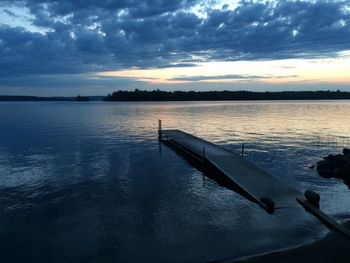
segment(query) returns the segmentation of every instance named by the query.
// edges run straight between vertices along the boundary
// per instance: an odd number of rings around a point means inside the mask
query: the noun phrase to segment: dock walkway
[[[252,200],[257,203],[267,211],[272,212],[277,208],[287,208],[303,206],[306,210],[312,214],[328,227],[341,233],[350,238],[350,234],[348,230],[331,218],[322,212],[318,207],[318,199],[317,204],[313,204],[312,200],[305,199],[302,192],[275,177],[262,168],[238,154],[224,148],[180,130],[162,130],[160,121],[158,131],[160,140],[168,143],[175,147],[187,155],[203,163],[212,167],[237,187],[242,192]],[[271,203],[265,200],[272,201],[272,210],[271,209]]]
[[[275,204],[276,208],[281,207],[288,207],[297,206],[296,198],[304,196],[301,192],[287,184],[283,182],[260,167],[241,156],[224,148],[179,130],[161,130],[162,140],[167,140],[200,159],[204,158],[205,161],[212,165],[243,191],[258,203],[264,206],[261,202],[260,198],[270,198]]]

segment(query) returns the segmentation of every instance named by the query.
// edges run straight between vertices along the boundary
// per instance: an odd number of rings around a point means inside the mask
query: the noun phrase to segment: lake
[[[245,102],[140,102],[136,103],[116,102],[0,102],[0,262],[193,262],[230,259],[310,242],[325,235],[329,231],[308,213],[294,213],[292,209],[282,209],[272,215],[233,191],[219,185],[205,176],[170,148],[159,144],[157,137],[158,118],[163,120],[163,128],[178,128],[223,146],[235,152],[240,152],[242,143],[245,143],[245,156],[289,184],[301,190],[311,189],[321,194],[321,208],[340,222],[349,219],[350,206],[349,189],[340,180],[320,178],[310,166],[326,155],[341,153],[343,147],[350,147],[350,101],[344,101],[265,101]]]

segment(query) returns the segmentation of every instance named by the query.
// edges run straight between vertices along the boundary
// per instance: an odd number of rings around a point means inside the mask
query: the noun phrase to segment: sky
[[[0,0],[0,94],[53,96],[104,95],[117,90],[149,89],[176,90],[239,90],[262,91],[299,90],[335,90],[350,91],[350,1],[305,0],[261,1],[197,0],[107,0],[103,1],[85,0],[16,0],[6,1]]]

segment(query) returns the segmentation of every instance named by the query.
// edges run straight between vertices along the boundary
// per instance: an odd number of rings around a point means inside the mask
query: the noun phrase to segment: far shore
[[[275,91],[271,92],[245,91],[227,91],[229,90],[221,91],[168,91],[154,90],[150,91],[137,89],[133,91],[119,90],[105,96],[81,96],[79,95],[75,97],[43,97],[19,95],[0,95],[0,101],[77,101],[79,102],[96,101],[121,102],[119,101],[130,102],[147,101],[151,102],[164,101],[264,101],[293,100],[291,101],[300,100],[350,100],[350,92],[336,90],[338,91],[326,91],[322,90],[316,91]]]
[[[231,91],[227,90],[221,91],[173,91],[151,90],[153,91],[135,89],[134,91],[127,91],[119,90],[110,94],[104,98],[104,101],[226,101],[263,100],[333,100],[350,99],[350,92],[346,92],[338,90],[336,91],[326,91],[322,90],[314,91],[267,91],[263,92],[259,91],[247,91],[243,90],[237,91]]]

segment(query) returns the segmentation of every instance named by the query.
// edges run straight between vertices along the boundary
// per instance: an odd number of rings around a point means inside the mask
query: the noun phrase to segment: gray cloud
[[[215,80],[233,79],[244,80],[255,80],[262,79],[271,78],[271,76],[264,76],[244,75],[230,74],[228,75],[208,76],[180,76],[173,78],[172,78],[168,80],[179,81],[196,81]]]
[[[145,83],[136,79],[124,77],[93,76],[84,74],[61,74],[59,75],[37,75],[27,76],[7,77],[3,77],[1,80],[0,87],[25,87],[27,86],[37,88],[56,88],[65,87],[69,88],[86,87],[118,87],[122,86],[127,87],[139,83]],[[146,79],[152,79],[151,77]]]
[[[5,10],[1,11],[8,15],[12,17],[17,17],[19,16],[7,9],[3,9]]]
[[[310,58],[336,56],[337,52],[350,50],[350,5],[348,1],[283,1],[261,2],[241,1],[233,11],[227,8],[217,9],[206,6],[207,18],[200,17],[189,11],[191,6],[209,2],[196,0],[169,1],[153,0],[144,1],[132,0],[84,1],[64,0],[60,1],[25,0],[21,1],[2,1],[3,5],[27,6],[34,17],[33,25],[48,29],[46,34],[34,33],[18,27],[0,26],[0,77],[37,74],[76,74],[138,67],[143,68],[159,68],[179,66],[191,66],[198,62],[218,60],[224,61],[295,58]]]
[[[276,76],[268,75],[247,75],[231,74],[227,75],[204,76],[178,76],[167,80],[176,81],[189,81],[194,82],[198,81],[215,80],[256,80],[267,79],[276,78],[280,79],[285,78],[292,78],[299,77],[296,75]]]

